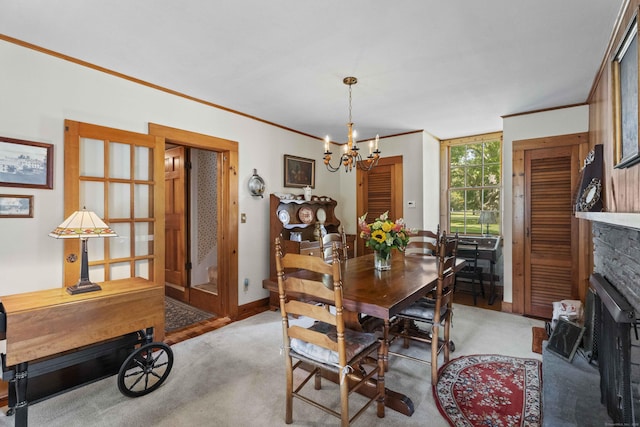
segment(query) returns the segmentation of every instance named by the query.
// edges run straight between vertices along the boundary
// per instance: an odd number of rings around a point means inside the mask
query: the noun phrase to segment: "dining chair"
[[[411,233],[409,242],[405,249],[405,255],[429,256],[433,256],[437,255],[439,235],[440,233],[440,228],[438,225],[436,233],[430,230],[418,230],[412,233]]]
[[[471,280],[471,289],[474,305],[477,305],[477,299],[476,280],[479,284],[482,297],[485,298],[485,294],[483,282],[483,267],[478,265],[479,252],[478,248],[479,244],[475,241],[460,240],[458,244],[457,257],[466,260],[465,266],[459,271],[456,274],[454,286],[454,293],[458,283],[458,279],[462,278]]]
[[[382,341],[374,334],[350,330],[345,327],[341,270],[337,245],[332,246],[332,263],[327,263],[322,258],[289,253],[283,256],[280,239],[276,237],[275,252],[280,309],[282,317],[286,377],[285,420],[287,424],[293,423],[293,397],[297,398],[340,419],[342,426],[348,426],[375,401],[377,405],[377,416],[383,419],[385,410],[384,364]],[[339,384],[340,396],[340,410],[314,399],[310,392],[303,393],[303,387],[314,377],[315,390],[320,390],[322,376],[332,379]],[[369,397],[354,415],[350,416],[350,393],[364,387],[370,390],[373,383],[377,384]],[[290,317],[302,316],[315,322],[310,327],[304,327],[290,322]],[[334,308],[329,310],[315,304],[313,300],[331,303]],[[303,375],[296,375],[296,385],[294,389],[294,372],[298,369],[308,371]],[[290,269],[297,269],[296,278],[285,274]],[[304,296],[304,300],[295,299],[296,296]],[[308,272],[301,277],[300,270]]]
[[[322,238],[321,243],[321,248],[325,262],[332,262],[333,258],[333,244],[335,243],[339,250],[339,261],[345,261],[348,257],[348,246],[346,237],[346,233],[344,232],[344,228],[341,227],[339,233],[328,233]]]
[[[413,356],[401,351],[388,351],[389,354],[413,360],[422,363],[431,365],[431,379],[432,385],[436,385],[438,378],[438,355],[443,352],[443,363],[447,363],[454,348],[453,343],[450,338],[450,332],[453,309],[453,287],[455,279],[455,273],[456,253],[458,242],[457,234],[452,237],[443,232],[439,237],[437,261],[438,275],[434,298],[422,298],[399,313],[390,332],[392,336],[391,341],[401,337],[404,341],[404,347],[407,348],[410,340],[426,343],[430,345],[430,357],[424,358]],[[420,328],[421,324],[427,324],[427,330]]]

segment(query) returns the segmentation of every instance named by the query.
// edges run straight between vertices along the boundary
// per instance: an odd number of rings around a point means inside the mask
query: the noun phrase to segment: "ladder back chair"
[[[436,256],[438,249],[438,243],[440,231],[439,225],[436,232],[428,230],[419,230],[414,233],[411,233],[409,242],[405,249],[405,255],[428,256]]]
[[[348,257],[348,246],[346,237],[346,233],[344,232],[344,228],[341,227],[339,233],[329,233],[322,237],[321,241],[320,239],[321,248],[325,262],[331,263],[333,260],[333,248],[334,242],[339,250],[339,261],[345,261]]]
[[[443,363],[447,363],[454,348],[453,344],[450,338],[450,332],[453,309],[453,290],[455,275],[456,252],[458,241],[457,235],[453,237],[447,237],[444,231],[438,240],[438,278],[433,298],[423,298],[399,313],[392,331],[393,339],[400,338],[404,339],[404,347],[407,348],[410,340],[426,343],[430,345],[430,357],[426,358],[415,357],[400,351],[389,351],[389,354],[410,359],[422,363],[431,365],[431,385],[436,385],[438,378],[438,355],[443,352]],[[419,324],[425,324],[429,325],[426,330],[420,328]]]
[[[293,423],[293,397],[297,398],[340,419],[342,426],[348,426],[373,403],[377,401],[377,416],[383,419],[385,410],[384,364],[382,341],[374,334],[355,331],[346,328],[343,315],[343,293],[339,257],[337,245],[333,245],[333,261],[331,265],[320,258],[290,253],[283,256],[280,239],[276,238],[275,251],[280,308],[282,317],[286,380],[285,423]],[[324,373],[336,379],[340,390],[340,411],[312,399],[310,393],[303,394],[303,388],[313,377],[316,391],[321,389],[321,378]],[[349,394],[362,387],[370,385],[374,380],[376,384],[375,393],[350,417]],[[296,316],[314,320],[313,326],[305,327],[290,323],[290,318]],[[308,371],[294,388],[294,373],[296,369]],[[333,305],[331,311],[315,304],[313,300],[326,302]],[[290,275],[293,268],[296,272],[296,278]],[[296,297],[304,297],[306,301],[293,299]]]

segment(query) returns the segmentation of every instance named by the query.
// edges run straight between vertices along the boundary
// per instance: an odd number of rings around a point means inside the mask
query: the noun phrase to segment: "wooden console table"
[[[164,287],[141,278],[130,278],[101,283],[102,291],[71,295],[63,287],[0,297],[0,324],[6,336],[2,343],[2,380],[10,380],[10,386],[15,388],[15,425],[26,426],[28,403],[26,399],[29,365],[55,364],[56,356],[68,357],[68,352],[98,343],[114,342],[129,334],[141,331],[155,335],[155,340],[160,341],[164,339]]]

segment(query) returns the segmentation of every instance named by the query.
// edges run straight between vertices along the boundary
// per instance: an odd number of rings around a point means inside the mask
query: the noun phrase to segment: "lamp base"
[[[74,285],[66,288],[67,292],[72,295],[102,290],[98,284],[85,280],[87,281],[80,281]]]

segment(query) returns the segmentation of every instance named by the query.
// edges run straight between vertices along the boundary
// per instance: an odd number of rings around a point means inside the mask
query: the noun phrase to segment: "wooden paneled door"
[[[366,212],[368,223],[389,210],[389,218],[393,220],[403,217],[403,169],[402,156],[394,156],[380,159],[378,165],[368,172],[357,169],[357,215],[360,216]],[[366,248],[362,239],[357,238],[357,256],[372,252]]]
[[[516,150],[518,144],[514,143],[514,177],[519,176],[514,181],[514,247],[513,256],[514,266],[513,311],[528,315],[551,319],[553,308],[552,303],[565,299],[579,299],[582,273],[578,255],[580,242],[579,223],[574,214],[574,192],[578,182],[582,151],[586,149],[586,136],[579,134],[580,138],[575,135],[561,136],[539,140],[541,144],[537,149],[534,143],[529,149]]]
[[[238,142],[157,124],[149,123],[149,133],[160,137],[169,144],[178,146],[193,154],[195,149],[216,152],[217,190],[216,196],[217,214],[215,221],[217,251],[217,292],[209,292],[186,282],[184,289],[188,291],[185,296],[189,304],[221,316],[228,316],[233,319],[239,316],[238,297],[238,175]],[[186,245],[189,239],[190,219],[185,215],[184,239]],[[190,262],[189,255],[194,256],[185,247],[184,260]],[[179,211],[177,199],[175,208],[166,208]],[[196,229],[205,225],[199,224],[192,227]],[[183,205],[184,212],[188,214],[188,209]]]
[[[165,256],[165,283],[167,295],[185,302],[189,303],[188,272],[186,264],[188,258],[187,254],[186,185],[186,147],[178,146],[166,150],[164,159],[165,187],[165,239],[166,243]]]

